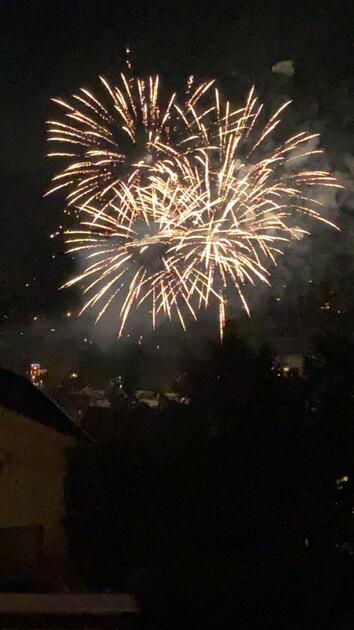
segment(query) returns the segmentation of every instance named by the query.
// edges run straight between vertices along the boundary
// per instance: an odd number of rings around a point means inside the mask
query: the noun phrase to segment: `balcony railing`
[[[132,630],[138,629],[139,617],[139,609],[133,597],[128,594],[75,593],[51,594],[32,594],[0,593],[0,626],[1,630],[13,628],[32,630],[41,628],[61,630],[81,628],[104,629],[109,628]]]

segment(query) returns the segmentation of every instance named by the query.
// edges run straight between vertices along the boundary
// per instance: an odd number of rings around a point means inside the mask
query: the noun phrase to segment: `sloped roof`
[[[0,368],[0,405],[23,416],[31,419],[62,434],[82,439],[85,435],[78,425],[71,419],[49,398],[42,392],[32,384],[29,380],[6,369]]]

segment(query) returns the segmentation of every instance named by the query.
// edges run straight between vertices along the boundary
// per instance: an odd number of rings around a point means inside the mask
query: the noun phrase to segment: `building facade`
[[[7,578],[33,568],[37,564],[59,567],[64,566],[66,557],[65,514],[65,502],[64,489],[68,449],[84,436],[79,428],[51,401],[27,380],[4,370],[0,370],[0,577],[4,583]]]

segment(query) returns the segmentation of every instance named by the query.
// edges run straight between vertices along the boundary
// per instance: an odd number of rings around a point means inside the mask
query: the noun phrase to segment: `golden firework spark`
[[[224,104],[217,89],[211,98],[211,84],[200,84],[182,110],[172,96],[163,115],[157,105],[158,88],[154,78],[149,84],[147,96],[138,101],[147,105],[144,127],[147,134],[146,148],[154,153],[154,159],[133,165],[125,181],[119,170],[120,161],[105,155],[109,167],[105,176],[100,164],[90,162],[90,169],[100,167],[88,194],[78,166],[71,166],[63,173],[65,185],[69,185],[68,172],[77,170],[79,176],[71,182],[73,203],[81,199],[81,226],[68,233],[69,252],[82,251],[86,256],[85,270],[66,284],[84,284],[84,294],[89,296],[82,310],[98,308],[98,320],[118,298],[121,335],[131,310],[145,304],[151,314],[154,328],[160,315],[171,319],[176,313],[184,329],[187,314],[196,319],[200,308],[216,308],[221,336],[225,322],[226,304],[236,295],[249,314],[244,288],[257,282],[269,283],[269,267],[283,251],[287,241],[300,238],[308,232],[301,220],[306,216],[335,227],[321,212],[321,202],[316,199],[316,187],[340,187],[330,172],[302,167],[312,157],[322,152],[309,147],[316,136],[302,131],[276,146],[274,133],[289,102],[283,105],[262,125],[260,121],[262,109],[252,88],[242,109],[233,110],[228,102]],[[134,143],[137,117],[126,84],[126,94],[112,90],[120,117],[124,118],[128,135]],[[185,135],[172,142],[164,126],[167,120],[171,131],[172,110],[178,115]],[[199,97],[209,91],[208,107],[201,106]],[[108,187],[113,193],[105,200]],[[137,178],[137,167],[141,175]]]
[[[48,141],[59,146],[58,150],[49,152],[48,156],[63,159],[66,164],[64,170],[53,177],[53,185],[46,195],[62,189],[67,191],[67,206],[85,205],[97,200],[108,203],[116,196],[116,188],[121,181],[136,182],[140,170],[150,164],[163,150],[163,145],[174,146],[178,152],[189,150],[189,145],[195,143],[198,138],[202,143],[208,140],[202,120],[208,110],[204,108],[201,114],[196,113],[196,107],[213,82],[205,82],[195,86],[193,76],[189,80],[180,105],[175,92],[166,99],[162,99],[159,75],[151,76],[146,80],[121,74],[119,85],[111,85],[103,76],[99,77],[106,93],[100,99],[87,89],[81,88],[69,102],[56,98],[51,99],[65,110],[64,121],[48,120]]]

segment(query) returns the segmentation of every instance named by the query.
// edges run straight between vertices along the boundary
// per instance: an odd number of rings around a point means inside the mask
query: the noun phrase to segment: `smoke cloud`
[[[272,66],[272,72],[276,74],[286,75],[284,76],[290,77],[294,76],[295,72],[294,64],[292,60],[283,60],[279,62],[278,62]]]

